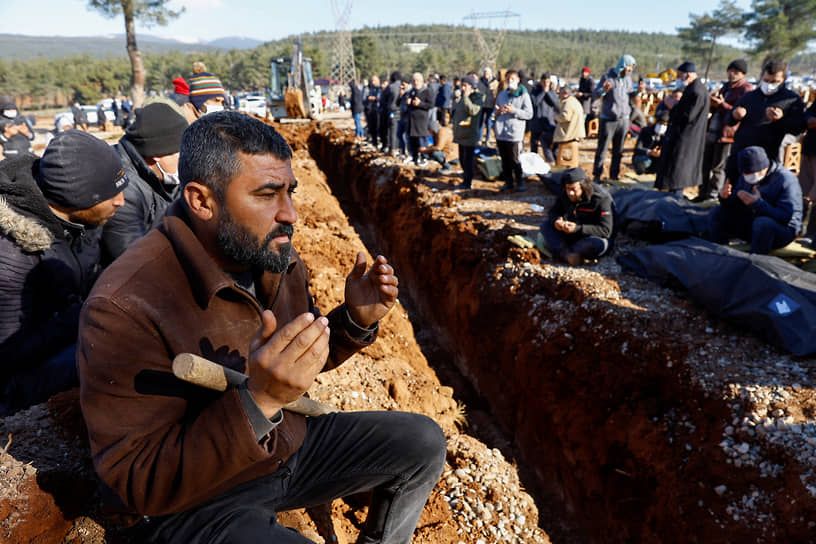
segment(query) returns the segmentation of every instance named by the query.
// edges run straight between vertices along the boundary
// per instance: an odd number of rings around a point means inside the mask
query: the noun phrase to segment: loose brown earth
[[[436,417],[448,435],[448,466],[424,513],[414,541],[424,543],[547,542],[543,529],[559,542],[816,542],[816,373],[811,360],[795,360],[740,332],[737,327],[711,320],[683,296],[624,273],[611,257],[592,267],[572,268],[542,260],[537,251],[515,248],[506,236],[534,232],[554,198],[536,182],[525,194],[499,195],[496,183],[476,181],[474,192],[452,192],[457,177],[399,166],[370,148],[357,146],[349,134],[326,125],[304,127],[279,126],[295,149],[294,167],[301,182],[296,198],[301,219],[295,243],[312,273],[312,288],[321,307],[328,310],[341,299],[342,281],[364,239],[369,254],[384,253],[396,264],[401,280],[401,303],[384,322],[378,344],[318,380],[311,394],[346,410],[378,408],[415,410]],[[69,394],[0,422],[0,438],[14,432],[14,442],[0,461],[0,542],[115,542],[122,538],[101,524],[76,402]],[[364,513],[356,499],[333,504],[333,526],[340,541],[353,541]],[[310,517],[297,511],[281,519],[320,541]],[[582,148],[582,166],[591,162],[594,140]],[[623,237],[619,251],[638,244]],[[518,474],[536,503],[522,489]]]

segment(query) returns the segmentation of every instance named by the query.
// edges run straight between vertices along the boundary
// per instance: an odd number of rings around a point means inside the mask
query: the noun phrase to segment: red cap
[[[172,82],[174,86],[174,93],[181,95],[189,95],[190,91],[188,84],[183,77],[176,77]]]
[[[582,72],[585,73],[591,73],[591,71],[589,67],[584,66],[582,69]]]

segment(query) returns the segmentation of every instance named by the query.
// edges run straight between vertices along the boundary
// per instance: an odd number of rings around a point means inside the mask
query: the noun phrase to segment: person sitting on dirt
[[[376,339],[379,322],[397,302],[399,280],[385,258],[379,255],[369,269],[361,252],[345,282],[345,303],[322,318],[308,289],[308,272],[290,242],[298,216],[291,196],[298,184],[293,172],[291,147],[271,126],[233,111],[204,115],[184,132],[180,152],[181,195],[168,209],[161,226],[151,231],[105,270],[87,301],[81,319],[78,353],[82,412],[87,425],[95,470],[122,511],[137,515],[142,541],[182,543],[227,542],[308,542],[276,521],[278,511],[329,502],[336,497],[373,491],[366,522],[357,543],[409,542],[425,502],[442,472],[446,452],[445,437],[438,425],[425,415],[396,412],[338,412],[308,418],[285,407],[309,389],[320,370],[333,368]],[[170,373],[174,357],[187,351],[248,374],[247,379],[223,392],[214,392],[179,381]]]
[[[663,141],[668,128],[670,116],[670,112],[664,109],[656,118],[655,124],[644,128],[639,135],[634,152],[632,162],[633,168],[638,175],[648,174],[652,174],[656,173],[663,145]]]
[[[562,191],[548,215],[548,219],[539,227],[554,258],[559,258],[574,266],[581,264],[587,260],[595,260],[608,252],[613,229],[613,217],[612,198],[604,189],[590,181],[582,168],[571,168],[563,172],[561,177]]]
[[[77,385],[75,353],[80,308],[99,271],[101,227],[124,202],[123,192],[128,182],[117,154],[108,144],[82,131],[71,130],[55,136],[41,158],[28,154],[0,162],[0,284],[0,415],[4,415],[46,400],[53,394]]]
[[[727,180],[719,194],[720,204],[711,211],[709,218],[709,233],[712,241],[723,244],[728,242],[730,238],[738,238],[750,242],[752,254],[767,254],[792,242],[802,226],[803,204],[801,189],[797,177],[778,163],[769,159],[764,149],[759,146],[750,146],[739,152],[737,158],[740,175],[734,187]]]
[[[160,224],[166,209],[177,196],[179,187],[178,168],[179,147],[182,135],[188,125],[187,121],[168,104],[156,102],[135,110],[135,122],[127,128],[125,134],[114,147],[120,157],[130,183],[125,191],[125,204],[111,220],[104,226],[102,240],[103,253],[102,262],[106,266],[124,252],[127,247],[154,227]]]

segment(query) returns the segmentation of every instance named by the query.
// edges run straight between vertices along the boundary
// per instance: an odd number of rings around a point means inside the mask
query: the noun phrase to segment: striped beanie
[[[199,111],[206,100],[218,97],[224,97],[225,91],[221,82],[217,77],[210,73],[206,72],[200,72],[189,77],[189,89],[190,101]]]

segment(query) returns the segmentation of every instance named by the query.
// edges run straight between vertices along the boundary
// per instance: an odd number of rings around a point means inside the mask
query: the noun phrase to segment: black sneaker
[[[509,192],[513,191],[514,188],[513,185],[512,185],[505,183],[505,185],[504,183],[500,189],[500,192]]]
[[[527,188],[526,184],[522,183],[523,184],[519,184],[515,189],[515,192],[524,192],[528,189]]]

